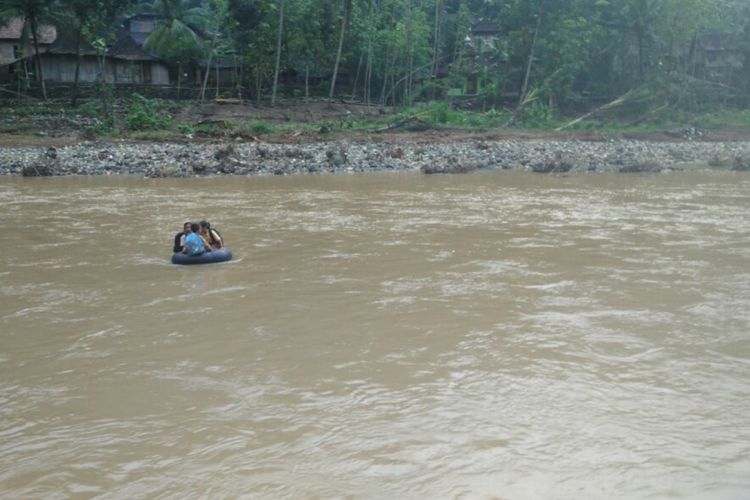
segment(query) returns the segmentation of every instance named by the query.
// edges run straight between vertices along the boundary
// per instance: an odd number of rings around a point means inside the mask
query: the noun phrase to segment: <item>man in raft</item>
[[[180,253],[183,251],[184,243],[186,237],[191,231],[191,222],[188,221],[184,223],[183,227],[183,231],[176,234],[174,240],[173,253]]]

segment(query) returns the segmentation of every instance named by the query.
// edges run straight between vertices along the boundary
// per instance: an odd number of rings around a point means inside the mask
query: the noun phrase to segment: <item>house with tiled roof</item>
[[[21,17],[13,17],[6,24],[0,27],[0,66],[8,65],[18,60],[23,56],[28,57],[33,53],[32,35],[29,27],[24,34],[25,20]],[[46,51],[47,47],[54,42],[57,36],[57,31],[54,26],[46,25],[41,25],[38,29],[38,40],[40,51]],[[22,39],[25,35],[26,39]]]
[[[97,50],[85,41],[81,42],[80,50],[81,60],[78,80],[83,83],[95,83],[101,72],[107,82],[118,84],[139,84],[170,85],[169,72],[165,63],[142,47],[145,36],[136,24],[128,24],[118,30],[116,38],[107,48],[104,59],[104,67],[101,71]],[[46,81],[53,83],[74,83],[77,61],[77,42],[74,34],[58,30],[52,25],[41,25],[38,35],[42,68]],[[30,34],[24,28],[25,23],[23,18],[17,17],[9,20],[4,26],[0,27],[0,81],[12,79],[19,69],[34,73],[32,65],[25,64],[21,59],[31,61],[35,56]],[[136,29],[132,33],[130,27]]]
[[[39,31],[40,59],[45,81],[50,83],[69,84],[75,81],[79,55],[78,81],[84,84],[97,82],[102,76],[107,83],[159,86],[166,87],[177,81],[177,70],[145,47],[145,41],[158,24],[160,18],[153,14],[136,14],[125,19],[115,33],[114,39],[107,45],[105,53],[101,54],[88,41],[82,40],[79,47],[75,34],[53,26],[43,25]],[[34,61],[35,55],[29,38],[24,31],[24,19],[14,18],[0,29],[0,82],[13,80],[21,72],[25,71],[31,76],[34,72],[32,65],[21,61]],[[221,85],[228,85],[233,82],[236,75],[233,60],[228,58],[212,58],[208,81],[215,83],[217,79]],[[209,70],[207,60],[183,68],[182,83],[192,85],[200,84],[205,71]],[[21,42],[22,36],[29,39],[25,45]],[[201,37],[206,38],[206,33],[198,32]]]
[[[79,73],[79,81],[83,83],[92,83],[97,81],[100,71],[107,83],[126,84],[170,85],[169,72],[166,64],[157,57],[145,50],[131,35],[127,29],[122,28],[117,31],[115,41],[108,45],[104,59],[104,67],[100,69],[100,62],[97,50],[85,41],[80,44],[81,63]],[[45,77],[48,82],[69,83],[74,82],[77,58],[76,42],[72,36],[64,34],[41,56]]]
[[[743,56],[739,41],[739,35],[730,33],[708,32],[700,34],[694,38],[693,43],[689,46],[687,56],[693,75],[708,81],[731,85],[738,74],[743,68]]]

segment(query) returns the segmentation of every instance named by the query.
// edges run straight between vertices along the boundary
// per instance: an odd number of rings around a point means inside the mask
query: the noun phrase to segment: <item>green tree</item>
[[[204,12],[202,8],[192,6],[191,0],[156,0],[153,4],[146,6],[145,11],[157,14],[159,21],[154,29],[145,40],[144,47],[153,51],[165,60],[177,65],[177,98],[180,99],[180,92],[183,64],[199,62],[205,51],[204,44],[198,33],[198,28],[202,22]]]
[[[250,69],[252,78],[256,102],[261,103],[263,89],[272,74],[275,51],[274,37],[279,32],[275,28],[276,18],[270,0],[228,0],[229,17],[231,20],[228,24],[228,29],[234,42],[235,48],[244,64]]]
[[[224,32],[228,13],[228,9],[226,0],[210,0],[205,7],[204,14],[204,26],[211,40],[208,50],[208,58],[206,62],[205,71],[201,87],[200,98],[202,104],[205,100],[206,90],[211,69],[211,64],[214,57],[218,58],[220,53],[226,54],[228,52],[226,36]],[[217,98],[218,96],[219,80],[217,74]]]
[[[288,41],[289,57],[290,64],[298,71],[304,71],[305,90],[304,95],[308,98],[310,93],[309,82],[311,71],[318,74],[329,68],[332,62],[329,47],[332,47],[334,38],[331,21],[334,13],[328,0],[289,0],[290,4],[288,11],[290,37]]]

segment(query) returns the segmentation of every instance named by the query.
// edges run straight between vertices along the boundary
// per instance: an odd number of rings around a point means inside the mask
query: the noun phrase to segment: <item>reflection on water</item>
[[[750,244],[750,178],[737,173],[548,177],[514,173],[485,173],[460,177],[425,177],[409,174],[327,177],[175,180],[91,179],[0,179],[0,215],[5,225],[0,270],[0,489],[9,498],[107,495],[118,498],[203,496],[281,498],[743,498],[750,494]],[[237,259],[229,263],[182,268],[168,264],[171,239],[185,220],[206,217],[222,231]]]

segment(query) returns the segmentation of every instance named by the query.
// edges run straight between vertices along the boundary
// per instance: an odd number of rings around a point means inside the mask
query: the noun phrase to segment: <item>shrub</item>
[[[191,134],[195,133],[195,129],[191,124],[187,123],[180,123],[178,127],[179,132],[183,134]]]
[[[522,113],[519,121],[522,126],[532,128],[543,128],[551,126],[554,122],[555,116],[552,108],[538,101],[535,101],[525,108]]]
[[[253,120],[246,123],[245,127],[248,132],[259,135],[276,133],[278,130],[276,126],[263,121],[257,120]]]
[[[160,103],[156,100],[149,100],[135,93],[129,103],[127,114],[125,119],[127,128],[131,130],[162,130],[171,128],[173,124],[171,117],[162,112]]]
[[[102,107],[100,102],[94,101],[89,101],[82,104],[78,107],[78,111],[81,115],[91,117],[98,117],[102,111]]]

